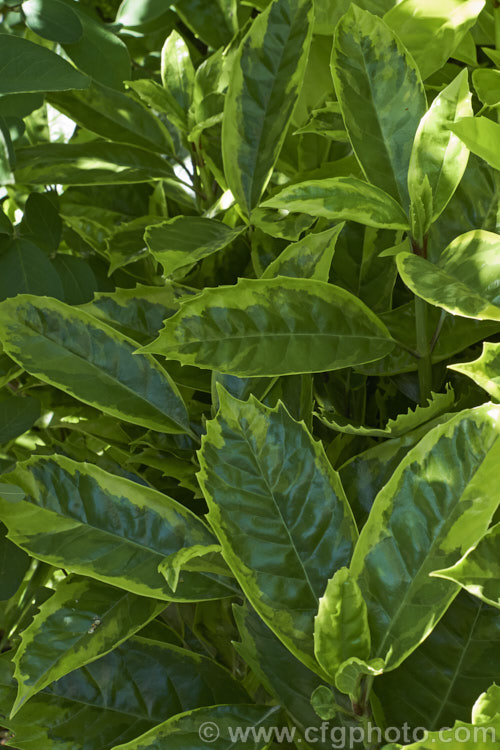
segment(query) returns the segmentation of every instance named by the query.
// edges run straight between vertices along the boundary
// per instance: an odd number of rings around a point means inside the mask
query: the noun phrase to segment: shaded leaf
[[[73,89],[84,89],[89,85],[90,79],[76,69],[62,58],[44,47],[21,37],[10,34],[0,34],[0,68],[2,72],[0,83],[0,94],[57,91]]]
[[[62,284],[56,269],[43,251],[30,240],[22,238],[14,238],[0,251],[0,300],[20,294],[28,293],[42,295],[47,295],[61,299],[64,294]]]
[[[344,226],[343,222],[334,227],[325,231],[307,235],[301,240],[286,247],[274,262],[269,264],[262,274],[262,278],[274,278],[278,276],[286,276],[300,278],[310,278],[327,282],[329,277],[330,268],[338,236]]]
[[[18,694],[11,713],[12,717],[35,694],[51,683],[68,673],[97,659],[118,646],[160,613],[165,607],[165,602],[138,596],[94,580],[71,575],[58,583],[52,596],[42,604],[30,625],[23,631],[20,644],[13,659],[15,670],[14,676],[18,683]]]
[[[0,444],[4,444],[24,433],[31,428],[36,420],[40,417],[41,409],[40,401],[34,397],[28,396],[15,396],[11,395],[7,392],[0,392],[0,408],[1,412],[0,427]]]
[[[25,17],[26,25],[34,32],[46,39],[61,43],[74,43],[80,40],[83,34],[83,27],[78,16],[69,5],[57,0],[25,0],[22,4],[22,10]]]

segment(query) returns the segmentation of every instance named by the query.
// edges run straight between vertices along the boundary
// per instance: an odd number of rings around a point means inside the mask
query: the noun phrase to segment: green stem
[[[494,16],[495,32],[495,46],[497,50],[500,50],[500,3],[496,0],[492,3],[494,4],[493,12]]]
[[[432,389],[432,371],[431,352],[427,327],[427,317],[428,307],[426,302],[419,297],[415,295],[415,313],[416,335],[417,350],[420,356],[418,363],[418,374],[420,394],[420,402],[422,406],[425,406]]]

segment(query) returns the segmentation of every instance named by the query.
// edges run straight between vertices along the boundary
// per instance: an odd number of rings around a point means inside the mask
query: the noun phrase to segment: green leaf
[[[317,611],[317,603],[332,572],[348,563],[357,531],[337,475],[332,469],[320,444],[314,442],[304,425],[292,419],[281,403],[272,411],[253,398],[246,402],[241,402],[219,389],[220,408],[216,418],[207,423],[207,432],[202,441],[199,480],[209,507],[208,518],[220,541],[224,557],[252,605],[266,623],[292,652],[314,671],[318,670],[313,651],[313,619]],[[305,512],[308,519],[307,527],[303,522]]]
[[[301,240],[286,247],[274,262],[269,264],[262,275],[262,278],[274,278],[278,276],[285,276],[297,278],[309,278],[327,282],[329,277],[331,264],[338,236],[344,227],[344,223],[341,223],[325,231],[307,235]]]
[[[42,604],[30,625],[23,631],[20,644],[13,659],[15,670],[14,675],[18,683],[18,694],[11,713],[12,718],[30,698],[51,683],[72,671],[97,659],[118,646],[160,613],[165,607],[165,602],[138,596],[94,580],[71,575],[58,583],[52,596]]]
[[[131,63],[130,56],[126,44],[103,24],[96,20],[73,4],[72,9],[78,16],[83,28],[83,36],[78,42],[63,45],[64,50],[79,69],[106,86],[119,89],[123,89],[123,81],[130,79]],[[83,88],[74,86],[69,88]]]
[[[351,576],[348,568],[340,568],[328,582],[325,592],[319,602],[319,607],[314,626],[314,649],[316,658],[324,671],[333,682],[341,664],[352,657],[363,659],[369,659],[371,643],[368,622],[367,608],[357,582]]]
[[[299,92],[305,69],[311,37],[313,8],[311,0],[275,0],[256,18],[242,41],[232,68],[228,91],[225,98],[222,132],[222,150],[225,176],[230,189],[246,216],[257,205],[268,182],[282,146]]]
[[[196,36],[201,38],[205,43],[214,49],[228,45],[237,30],[237,9],[236,0],[176,0],[172,4],[180,18]]]
[[[394,671],[376,679],[376,693],[384,709],[387,724],[400,726],[406,721],[412,727],[425,727],[434,732],[443,727],[452,726],[455,719],[466,721],[470,719],[471,707],[478,695],[487,689],[498,676],[500,645],[500,620],[497,609],[490,607],[464,592],[460,592],[428,638]]]
[[[167,281],[164,287],[152,287],[139,284],[133,289],[118,289],[110,293],[100,293],[95,296],[94,300],[82,308],[104,322],[116,328],[126,335],[141,343],[145,343],[155,338],[165,319],[173,315],[179,309],[180,301],[187,295],[193,295],[193,290],[176,283]]]
[[[182,36],[174,29],[164,43],[161,53],[161,75],[163,85],[168,94],[175,113],[175,120],[182,126],[184,130],[188,130],[188,113],[193,99],[195,70],[190,57],[189,50]]]
[[[216,742],[218,750],[255,750],[262,748],[262,729],[269,728],[268,735],[271,739],[274,735],[273,730],[280,725],[281,706],[236,705],[218,705],[186,712],[175,716],[134,740],[125,744],[115,745],[114,750],[163,750],[168,746],[169,750],[186,750],[186,748],[202,748],[207,743]],[[253,731],[260,739],[253,739]],[[243,734],[243,738],[239,735],[238,728]]]
[[[495,169],[500,169],[500,125],[485,117],[468,117],[462,119],[454,124],[451,129],[465,144],[471,151],[483,159]]]
[[[472,75],[473,84],[478,96],[482,103],[488,106],[496,106],[500,104],[500,71],[488,69],[475,69]]]
[[[47,252],[52,253],[58,249],[60,243],[62,232],[62,222],[56,207],[48,194],[32,192],[29,196],[26,202],[24,210],[24,216],[19,228],[20,233]]]
[[[134,356],[137,344],[86,312],[73,308],[59,301],[27,295],[20,295],[0,304],[0,338],[5,351],[31,374],[82,401],[96,407],[113,416],[162,432],[189,432],[189,422],[185,406],[175,385],[168,375],[152,357],[145,355]]]
[[[78,16],[70,6],[58,0],[24,0],[21,7],[25,18],[26,25],[34,32],[46,39],[63,44],[79,42],[83,34],[83,26]]]
[[[81,750],[113,747],[116,743],[129,741],[164,721],[169,717],[190,709],[222,703],[248,703],[248,695],[226,670],[207,658],[181,648],[135,636],[100,659],[64,677],[33,697],[19,712],[14,719],[2,718],[2,724],[16,732],[16,744],[20,750],[57,750],[74,743],[77,736]],[[8,661],[3,657],[0,661],[0,701],[2,706],[10,707],[15,699],[16,689],[10,675],[11,669]],[[38,735],[29,743],[29,739],[35,731]]]
[[[90,79],[76,69],[62,58],[44,47],[12,34],[0,34],[0,68],[2,72],[0,83],[0,94],[57,91],[73,89],[84,89],[89,85]]]
[[[63,568],[68,571],[88,576],[139,595],[169,601],[195,601],[231,595],[234,591],[212,574],[184,572],[174,594],[157,568],[165,557],[185,547],[201,544],[210,545],[216,541],[210,531],[193,513],[164,494],[121,477],[114,476],[94,465],[79,463],[60,455],[51,458],[35,457],[18,465],[14,471],[3,476],[4,480],[22,489],[26,496],[25,500],[0,489],[2,517],[9,530],[9,539],[38,559]]]
[[[451,582],[429,577],[429,573],[453,563],[471,547],[485,532],[498,504],[498,499],[494,490],[497,463],[500,457],[499,426],[500,411],[490,403],[479,407],[463,411],[448,421],[430,431],[406,456],[376,498],[353,554],[351,570],[359,585],[367,605],[372,642],[372,657],[384,657],[387,669],[394,669],[426,638],[457,594],[458,586]]]
[[[475,703],[472,710],[472,722],[474,725],[483,726],[494,721],[498,724],[500,717],[498,707],[500,704],[500,687],[495,684],[493,684],[483,693],[479,697]]]
[[[420,121],[426,110],[426,97],[417,67],[399,40],[383,21],[353,4],[337,25],[332,56],[332,73],[347,131],[356,155],[369,181],[389,194],[407,209],[409,201],[407,179],[413,140]]]
[[[145,241],[154,258],[162,265],[165,276],[170,276],[181,269],[187,271],[189,267],[200,260],[221,250],[227,246],[240,235],[244,227],[232,229],[221,222],[206,218],[192,216],[177,216],[167,221],[147,228],[145,234]]]
[[[4,117],[25,117],[43,105],[44,99],[43,95],[39,93],[30,93],[24,94],[13,93],[9,94],[4,94],[0,95],[0,115]]]
[[[264,202],[262,206],[297,212],[303,212],[313,216],[321,216],[330,220],[343,219],[354,221],[371,226],[398,229],[408,229],[408,220],[403,210],[393,198],[382,190],[359,179],[350,177],[337,177],[304,182],[285,187],[280,193]]]
[[[0,422],[0,444],[5,444],[29,430],[40,416],[41,410],[40,402],[36,398],[29,396],[15,396],[11,395],[7,392],[0,392],[0,407],[2,416]]]
[[[335,701],[335,697],[332,691],[328,687],[320,685],[311,695],[311,704],[316,714],[321,718],[325,720],[333,719],[337,712],[337,707]]]
[[[479,541],[476,546],[470,549],[463,558],[449,568],[433,571],[431,575],[437,577],[447,579],[457,583],[472,594],[478,597],[488,604],[500,609],[500,522],[490,529]]]
[[[6,129],[4,119],[0,117],[0,185],[10,185],[15,181],[12,169],[12,145],[9,133]]]
[[[82,127],[104,138],[132,145],[151,151],[166,153],[173,153],[174,149],[171,137],[168,131],[159,120],[141,104],[137,102],[128,95],[94,81],[87,89],[81,92],[75,91],[51,95],[48,99],[49,103]]]
[[[182,305],[178,313],[167,321],[158,339],[140,351],[154,352],[203,368],[208,368],[242,377],[283,375],[336,369],[375,360],[387,354],[393,347],[393,341],[377,317],[352,295],[339,288],[316,280],[284,278],[253,280],[242,279],[236,285],[205,290]]]
[[[74,305],[79,305],[90,301],[97,288],[98,283],[90,265],[82,259],[68,254],[59,254],[51,261],[60,278],[63,286],[64,300],[67,304]]]
[[[407,412],[399,414],[394,418],[389,419],[384,428],[375,428],[354,424],[340,415],[323,410],[317,415],[326,426],[345,434],[382,438],[395,438],[400,437],[428,422],[443,413],[452,410],[455,402],[455,395],[452,389],[448,388],[445,393],[431,393],[426,406],[416,405],[414,409],[409,408]]]
[[[0,250],[0,301],[18,294],[28,293],[42,295],[47,295],[59,298],[63,298],[63,288],[58,273],[44,252],[30,240],[22,238],[14,238]]]
[[[500,400],[500,344],[484,341],[482,353],[478,359],[468,362],[450,365],[448,367],[469,377],[492,396],[496,400]]]
[[[350,657],[339,665],[335,680],[335,684],[338,690],[347,695],[357,702],[360,698],[359,692],[361,679],[366,676],[370,676],[372,678],[381,674],[384,668],[384,659],[377,658],[367,661],[362,660],[356,657]]]
[[[47,143],[19,149],[16,153],[17,158],[16,181],[20,183],[50,185],[56,183],[68,185],[85,185],[147,182],[159,179],[167,180],[185,198],[186,194],[181,185],[174,180],[171,167],[161,156],[133,146],[103,141],[94,141],[87,143],[71,144]]]
[[[217,544],[210,545],[195,545],[183,548],[164,559],[159,565],[158,570],[164,575],[167,582],[174,592],[177,588],[181,571],[185,570],[190,571],[210,572],[219,575],[231,575],[230,571],[220,555],[221,547]]]
[[[8,600],[15,594],[22,582],[31,562],[31,558],[25,552],[10,541],[6,536],[7,530],[4,524],[0,522],[0,602]]]
[[[116,17],[116,22],[129,27],[140,26],[158,18],[165,12],[165,3],[161,0],[144,0],[140,3],[137,3],[136,0],[123,0],[118,10]]]
[[[392,7],[384,16],[384,20],[395,33],[414,58],[424,80],[443,66],[475,23],[485,4],[484,0],[440,0],[439,4],[431,0],[403,0]]]
[[[421,200],[425,203],[423,191],[430,188],[431,193],[429,211],[425,217],[419,232],[412,232],[417,237],[423,237],[427,232],[431,224],[443,211],[456,189],[466,168],[469,154],[468,150],[456,135],[451,132],[449,128],[458,119],[472,114],[471,97],[468,85],[468,71],[464,69],[434,100],[427,114],[422,118],[416,134],[411,155],[408,176],[408,188],[412,203]]]
[[[491,320],[500,321],[500,298],[497,288],[498,271],[500,264],[500,238],[498,234],[477,229],[457,237],[443,252],[437,264],[433,264],[421,257],[410,253],[401,253],[396,256],[398,270],[405,284],[417,295],[431,304],[438,306],[453,314],[483,320]]]

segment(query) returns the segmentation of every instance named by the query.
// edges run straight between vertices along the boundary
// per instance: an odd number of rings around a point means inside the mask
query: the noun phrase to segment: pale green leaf
[[[500,70],[482,69],[477,69],[473,71],[472,76],[474,87],[480,100],[487,106],[496,106],[500,104]]]
[[[485,4],[485,0],[440,0],[438,4],[433,0],[403,0],[395,5],[384,15],[384,20],[394,31],[409,51],[417,63],[424,80],[443,66],[475,23]]]
[[[500,235],[482,230],[475,230],[459,236],[443,251],[436,265],[419,256],[409,253],[401,253],[396,256],[396,261],[400,275],[405,283],[415,294],[428,302],[456,315],[483,320],[500,321],[500,296],[497,283],[500,265]]]
[[[316,659],[333,682],[341,664],[352,656],[364,660],[369,658],[371,644],[367,610],[362,594],[357,583],[351,576],[348,568],[340,568],[328,582],[325,592],[319,602],[318,614],[315,618],[314,629],[314,648]]]
[[[335,247],[338,236],[344,227],[344,223],[340,223],[334,227],[325,231],[306,235],[303,239],[289,245],[280,254],[264,271],[261,278],[274,278],[278,276],[285,276],[299,278],[310,278],[326,282],[329,278],[331,262],[335,251]]]
[[[165,276],[170,276],[175,272],[185,268],[186,270],[196,262],[225,248],[244,231],[242,226],[232,229],[222,222],[206,218],[191,216],[177,216],[167,221],[147,228],[145,234],[145,241],[150,251],[157,261],[162,265]]]
[[[183,130],[188,130],[188,113],[192,101],[194,89],[194,77],[195,73],[193,64],[191,60],[188,47],[182,36],[174,29],[165,41],[161,53],[161,74],[163,85],[169,95],[170,100],[175,107],[176,122],[183,126]]]
[[[413,234],[417,237],[423,237],[427,232],[431,224],[443,211],[456,189],[463,175],[468,161],[469,151],[456,135],[450,131],[450,127],[457,119],[472,115],[471,96],[468,85],[468,74],[465,68],[434,100],[427,114],[422,118],[416,134],[411,154],[408,176],[408,185],[411,202],[422,200],[426,208],[427,202],[423,196],[425,189],[430,189],[430,204],[419,231]]]
[[[470,117],[464,118],[454,124],[451,128],[454,133],[459,137],[472,152],[476,154],[497,170],[500,170],[500,124],[483,116],[479,117]]]
[[[350,696],[354,700],[359,700],[359,689],[361,679],[366,676],[374,677],[382,674],[384,667],[384,660],[380,658],[375,658],[367,661],[354,657],[350,657],[337,667],[337,673],[335,677],[335,685],[340,692]]]
[[[500,608],[500,523],[492,527],[462,559],[449,568],[433,571],[430,575],[453,581],[488,604]]]

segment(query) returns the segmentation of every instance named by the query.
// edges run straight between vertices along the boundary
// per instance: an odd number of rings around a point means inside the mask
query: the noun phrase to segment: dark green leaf
[[[121,477],[111,475],[96,466],[73,461],[63,456],[57,455],[51,458],[36,457],[18,465],[14,471],[4,476],[6,482],[15,483],[26,495],[25,500],[0,486],[0,504],[3,519],[9,530],[9,538],[35,557],[73,572],[88,576],[139,595],[163,600],[194,601],[231,595],[230,581],[210,574],[183,572],[175,594],[158,571],[158,566],[166,556],[186,547],[198,544],[212,545],[215,539],[205,525],[190,511],[164,494]]]
[[[53,202],[47,194],[39,193],[31,193],[26,201],[23,219],[19,228],[20,233],[49,253],[56,251],[60,243],[62,231],[62,222],[58,212]]]
[[[138,596],[94,580],[71,575],[58,583],[52,596],[43,604],[31,623],[22,633],[21,642],[14,657],[15,671],[14,675],[18,683],[18,693],[11,715],[15,715],[30,698],[51,683],[72,671],[97,659],[118,646],[160,613],[165,607],[165,602]]]
[[[290,649],[314,671],[319,669],[313,654],[313,619],[317,611],[317,604],[332,573],[348,563],[357,531],[340,483],[319,444],[314,442],[303,424],[294,421],[281,404],[272,411],[252,398],[247,402],[239,401],[220,389],[220,408],[216,419],[208,423],[200,455],[201,472],[199,479],[209,507],[209,520],[220,541],[224,556],[252,605],[267,624]],[[304,512],[309,520],[306,526],[303,522]]]
[[[256,18],[240,46],[237,57],[233,65],[229,87],[225,100],[222,134],[222,148],[225,174],[228,185],[241,208],[247,215],[258,204],[279,154],[299,91],[306,64],[312,29],[312,4],[310,0],[276,0]]]
[[[418,69],[399,40],[382,20],[352,4],[337,26],[332,57],[332,73],[345,124],[356,155],[368,179],[396,199],[406,208],[409,202],[407,176],[413,140],[421,118],[426,112],[425,94]]]
[[[63,286],[64,300],[67,304],[76,305],[80,305],[90,301],[98,287],[98,283],[92,269],[87,262],[80,258],[66,254],[59,254],[51,261],[60,278]]]
[[[63,288],[58,273],[43,251],[29,240],[22,238],[12,239],[0,252],[0,301],[18,294],[28,293],[42,295],[47,295],[61,299],[63,295]]]
[[[63,44],[79,42],[83,34],[83,27],[78,16],[69,5],[58,0],[24,0],[21,7],[26,20],[26,25],[34,32],[46,39]]]
[[[184,432],[189,431],[188,417],[184,403],[173,381],[151,356],[135,355],[136,343],[89,314],[58,301],[26,295],[21,295],[14,299],[3,302],[0,306],[0,339],[6,352],[33,375],[75,397],[116,417],[160,431]]]
[[[351,570],[359,585],[367,605],[372,642],[372,657],[384,657],[387,669],[394,669],[425,639],[457,594],[458,586],[449,581],[430,577],[428,573],[453,563],[471,547],[485,532],[498,505],[498,498],[494,489],[497,463],[500,457],[499,426],[500,410],[489,403],[477,408],[463,411],[442,425],[435,428],[410,451],[378,494],[353,554]]]
[[[89,85],[90,79],[81,73],[59,56],[44,47],[17,36],[6,34],[0,34],[0,68],[2,72],[0,83],[0,94],[57,91],[72,89],[84,89]]]
[[[40,402],[35,398],[30,396],[24,397],[11,395],[7,392],[0,392],[0,409],[1,413],[0,424],[0,444],[4,444],[24,433],[31,428],[36,420],[40,417],[41,409]]]
[[[4,601],[9,599],[14,595],[21,584],[31,562],[31,558],[21,549],[15,545],[6,537],[7,529],[3,523],[0,523],[0,601]]]
[[[234,286],[206,290],[183,304],[179,312],[167,321],[157,340],[143,350],[178,359],[183,363],[240,376],[270,376],[337,369],[377,359],[392,350],[394,343],[377,317],[352,295],[339,288],[316,280],[284,278],[253,280],[243,279]]]

